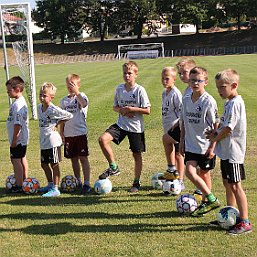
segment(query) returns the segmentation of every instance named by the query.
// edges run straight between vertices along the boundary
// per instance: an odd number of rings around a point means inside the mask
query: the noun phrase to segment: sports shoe
[[[202,201],[202,194],[201,190],[197,189],[196,189],[193,194],[197,201],[200,202]]]
[[[179,179],[179,174],[177,170],[172,170],[172,171],[168,169],[164,174],[163,176],[160,176],[159,175],[158,180],[172,180]]]
[[[252,232],[252,225],[250,223],[246,223],[241,221],[240,223],[236,224],[233,228],[228,231],[228,234],[231,235],[237,235],[244,234]]]
[[[13,193],[22,193],[23,191],[22,187],[20,186],[15,186],[11,188],[8,192]]]
[[[190,214],[190,216],[195,217],[203,217],[203,214],[198,214],[196,211],[199,209],[203,208],[206,204],[208,202],[203,201],[202,200],[200,204],[195,211]]]
[[[41,196],[44,197],[58,197],[60,195],[60,191],[57,189],[51,189],[46,193]]]
[[[46,186],[44,187],[39,188],[38,192],[41,193],[47,193],[48,192],[52,189],[54,188],[47,186]]]
[[[91,192],[91,187],[89,185],[85,184],[82,186],[81,193],[81,194],[85,195]]]
[[[213,202],[205,202],[201,204],[200,205],[191,215],[191,216],[196,217],[200,215],[200,216],[211,211],[212,210],[216,209],[216,208],[220,207],[221,204],[220,203],[218,199],[216,198],[217,199]]]
[[[139,182],[135,182],[137,183],[133,183],[132,187],[129,189],[129,192],[132,193],[136,193],[140,190],[140,186],[141,186]]]
[[[105,170],[99,177],[99,179],[105,179],[110,176],[117,175],[121,174],[120,173],[120,169],[119,171],[118,165],[117,168],[114,170],[110,167]]]

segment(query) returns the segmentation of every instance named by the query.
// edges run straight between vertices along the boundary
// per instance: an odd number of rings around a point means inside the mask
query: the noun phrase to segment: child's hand
[[[78,85],[74,82],[73,81],[69,81],[69,88],[71,91],[72,92],[77,95],[79,94],[79,89]]]
[[[209,148],[211,147],[209,147],[206,152],[205,155],[206,157],[210,159],[214,158],[215,154],[214,155],[213,147]]]
[[[131,107],[129,106],[124,106],[126,107],[122,107],[120,110],[120,114],[127,117],[131,118],[134,117],[133,112],[132,114]]]
[[[205,133],[206,138],[210,140],[210,141],[214,141],[213,140],[217,135],[217,134],[216,130],[212,129],[210,130],[206,130]]]

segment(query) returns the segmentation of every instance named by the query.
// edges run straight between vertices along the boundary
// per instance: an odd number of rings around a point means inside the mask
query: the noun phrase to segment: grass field
[[[256,232],[244,236],[236,237],[227,236],[226,231],[209,226],[209,221],[215,219],[215,211],[201,218],[195,218],[179,216],[175,206],[175,197],[165,197],[161,191],[151,190],[150,179],[153,173],[165,169],[166,165],[161,138],[162,134],[161,117],[161,95],[163,88],[160,81],[160,74],[163,67],[176,65],[178,58],[165,58],[156,60],[139,60],[139,74],[138,83],[146,88],[152,105],[151,114],[145,118],[147,151],[144,155],[144,163],[142,179],[143,190],[138,194],[133,196],[127,192],[133,178],[133,166],[132,157],[126,141],[114,150],[122,172],[119,177],[112,178],[113,190],[109,195],[94,195],[82,196],[78,194],[63,194],[57,199],[44,199],[39,195],[34,196],[5,194],[5,178],[12,173],[12,166],[9,160],[9,148],[5,123],[8,113],[8,101],[4,83],[4,71],[0,73],[1,90],[0,95],[0,209],[0,257],[25,256],[168,256],[257,256]],[[65,78],[68,73],[76,73],[81,75],[82,81],[81,91],[85,92],[89,98],[88,122],[91,172],[93,185],[99,174],[105,169],[107,164],[100,150],[97,140],[100,134],[111,124],[116,121],[117,114],[112,111],[113,94],[116,86],[122,82],[121,66],[123,61],[110,62],[86,63],[36,66],[36,80],[38,88],[44,81],[54,82],[58,89],[54,103],[58,105],[60,100],[66,93]],[[250,219],[255,229],[257,222],[256,192],[257,188],[257,175],[256,171],[257,161],[256,131],[257,89],[257,55],[240,55],[236,56],[196,57],[198,65],[206,67],[209,72],[209,84],[206,89],[217,99],[220,115],[224,103],[217,94],[213,78],[218,71],[230,67],[236,69],[241,75],[239,93],[243,96],[246,105],[248,126],[247,143],[247,151],[245,163],[247,178],[244,185],[248,198]],[[29,162],[29,175],[38,178],[43,186],[47,183],[39,162],[39,135],[38,122],[30,120],[31,135],[27,155]],[[218,164],[213,173],[213,190],[225,206],[225,197]],[[62,176],[72,174],[71,166],[69,160],[62,160],[61,165]],[[186,179],[186,192],[192,192],[194,186]],[[183,91],[185,86],[178,80],[176,84]],[[16,75],[14,67],[10,72],[11,76]]]

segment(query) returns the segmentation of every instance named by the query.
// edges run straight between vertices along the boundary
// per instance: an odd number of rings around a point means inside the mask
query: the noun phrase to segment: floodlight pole
[[[2,8],[0,4],[0,20],[1,26],[2,42],[3,46],[4,60],[4,66],[6,77],[6,81],[9,80],[9,71],[7,57],[6,43],[5,39],[4,26],[2,12]],[[9,105],[12,104],[12,101],[10,97],[9,100]]]

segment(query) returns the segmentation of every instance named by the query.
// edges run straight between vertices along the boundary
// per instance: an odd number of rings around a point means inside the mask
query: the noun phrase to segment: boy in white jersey
[[[9,192],[17,193],[22,192],[22,187],[23,181],[27,178],[28,168],[28,164],[26,156],[26,151],[29,139],[29,132],[28,123],[29,123],[28,116],[28,110],[27,105],[25,99],[22,94],[24,87],[24,82],[22,78],[18,76],[13,77],[6,82],[7,93],[10,98],[14,98],[15,100],[10,106],[9,115],[6,122],[7,129],[8,133],[8,137],[10,145],[10,156],[13,167],[17,186],[13,187]]]
[[[184,161],[183,157],[179,152],[179,146],[180,134],[179,121],[181,112],[182,102],[182,95],[178,88],[175,86],[176,76],[176,69],[172,67],[165,67],[162,71],[162,83],[165,89],[162,94],[162,124],[164,132],[163,139],[163,143],[168,167],[167,171],[170,176],[166,179],[180,179],[182,188],[184,190],[183,178],[184,176]]]
[[[40,133],[41,164],[46,176],[48,182],[47,186],[40,189],[39,191],[43,193],[42,197],[56,197],[60,195],[60,192],[58,188],[60,179],[60,174],[59,163],[61,160],[61,151],[62,139],[60,135],[57,130],[57,126],[62,123],[72,118],[73,116],[72,114],[54,105],[52,102],[56,92],[56,87],[51,83],[45,83],[40,87],[39,99],[41,103],[38,106],[38,114]]]
[[[64,157],[71,159],[72,166],[75,177],[77,178],[80,184],[82,184],[81,180],[80,171],[80,163],[83,172],[84,178],[84,182],[82,188],[82,194],[86,194],[91,191],[90,184],[90,167],[88,159],[89,152],[88,147],[88,131],[86,121],[88,109],[88,100],[87,96],[83,93],[79,91],[80,85],[80,79],[79,75],[73,74],[69,74],[66,80],[66,84],[69,94],[62,99],[60,104],[61,108],[73,114],[73,118],[66,122],[61,128],[60,132],[63,139],[64,145]]]
[[[207,70],[201,67],[194,67],[189,74],[189,82],[192,89],[192,94],[185,95],[182,100],[181,125],[180,152],[185,155],[186,173],[187,176],[196,187],[200,189],[204,196],[203,201],[200,205],[191,215],[195,217],[201,216],[206,213],[220,206],[218,199],[211,193],[211,181],[210,170],[214,168],[215,164],[215,159],[214,150],[215,144],[206,139],[205,134],[205,130],[218,127],[217,107],[216,102],[212,96],[205,91],[205,87],[208,83],[208,75]],[[200,168],[198,172],[197,171],[198,166]]]
[[[114,155],[110,144],[112,140],[116,144],[120,144],[126,136],[128,137],[131,151],[132,151],[135,164],[134,170],[135,176],[130,192],[135,193],[139,191],[140,187],[140,179],[142,168],[142,154],[145,150],[144,122],[143,117],[144,114],[150,114],[150,103],[146,92],[144,88],[136,83],[136,79],[138,75],[138,65],[133,61],[129,61],[123,65],[123,78],[125,83],[118,86],[115,93],[113,111],[120,113],[116,123],[112,125],[100,136],[99,141],[102,151],[109,163],[109,167],[99,176],[99,179],[104,179],[113,175],[119,175],[120,171],[115,161]]]
[[[248,207],[246,195],[242,187],[241,180],[245,180],[244,160],[246,148],[246,115],[244,102],[242,98],[238,93],[237,90],[239,83],[239,75],[235,70],[227,69],[218,73],[215,77],[217,89],[222,99],[227,99],[224,105],[224,109],[219,126],[217,130],[211,130],[206,132],[207,138],[216,143],[215,152],[221,160],[221,169],[223,182],[226,192],[227,205],[233,206],[237,205],[240,213],[240,220],[232,229],[227,232],[231,235],[235,235],[252,232],[252,226],[248,218]]]

